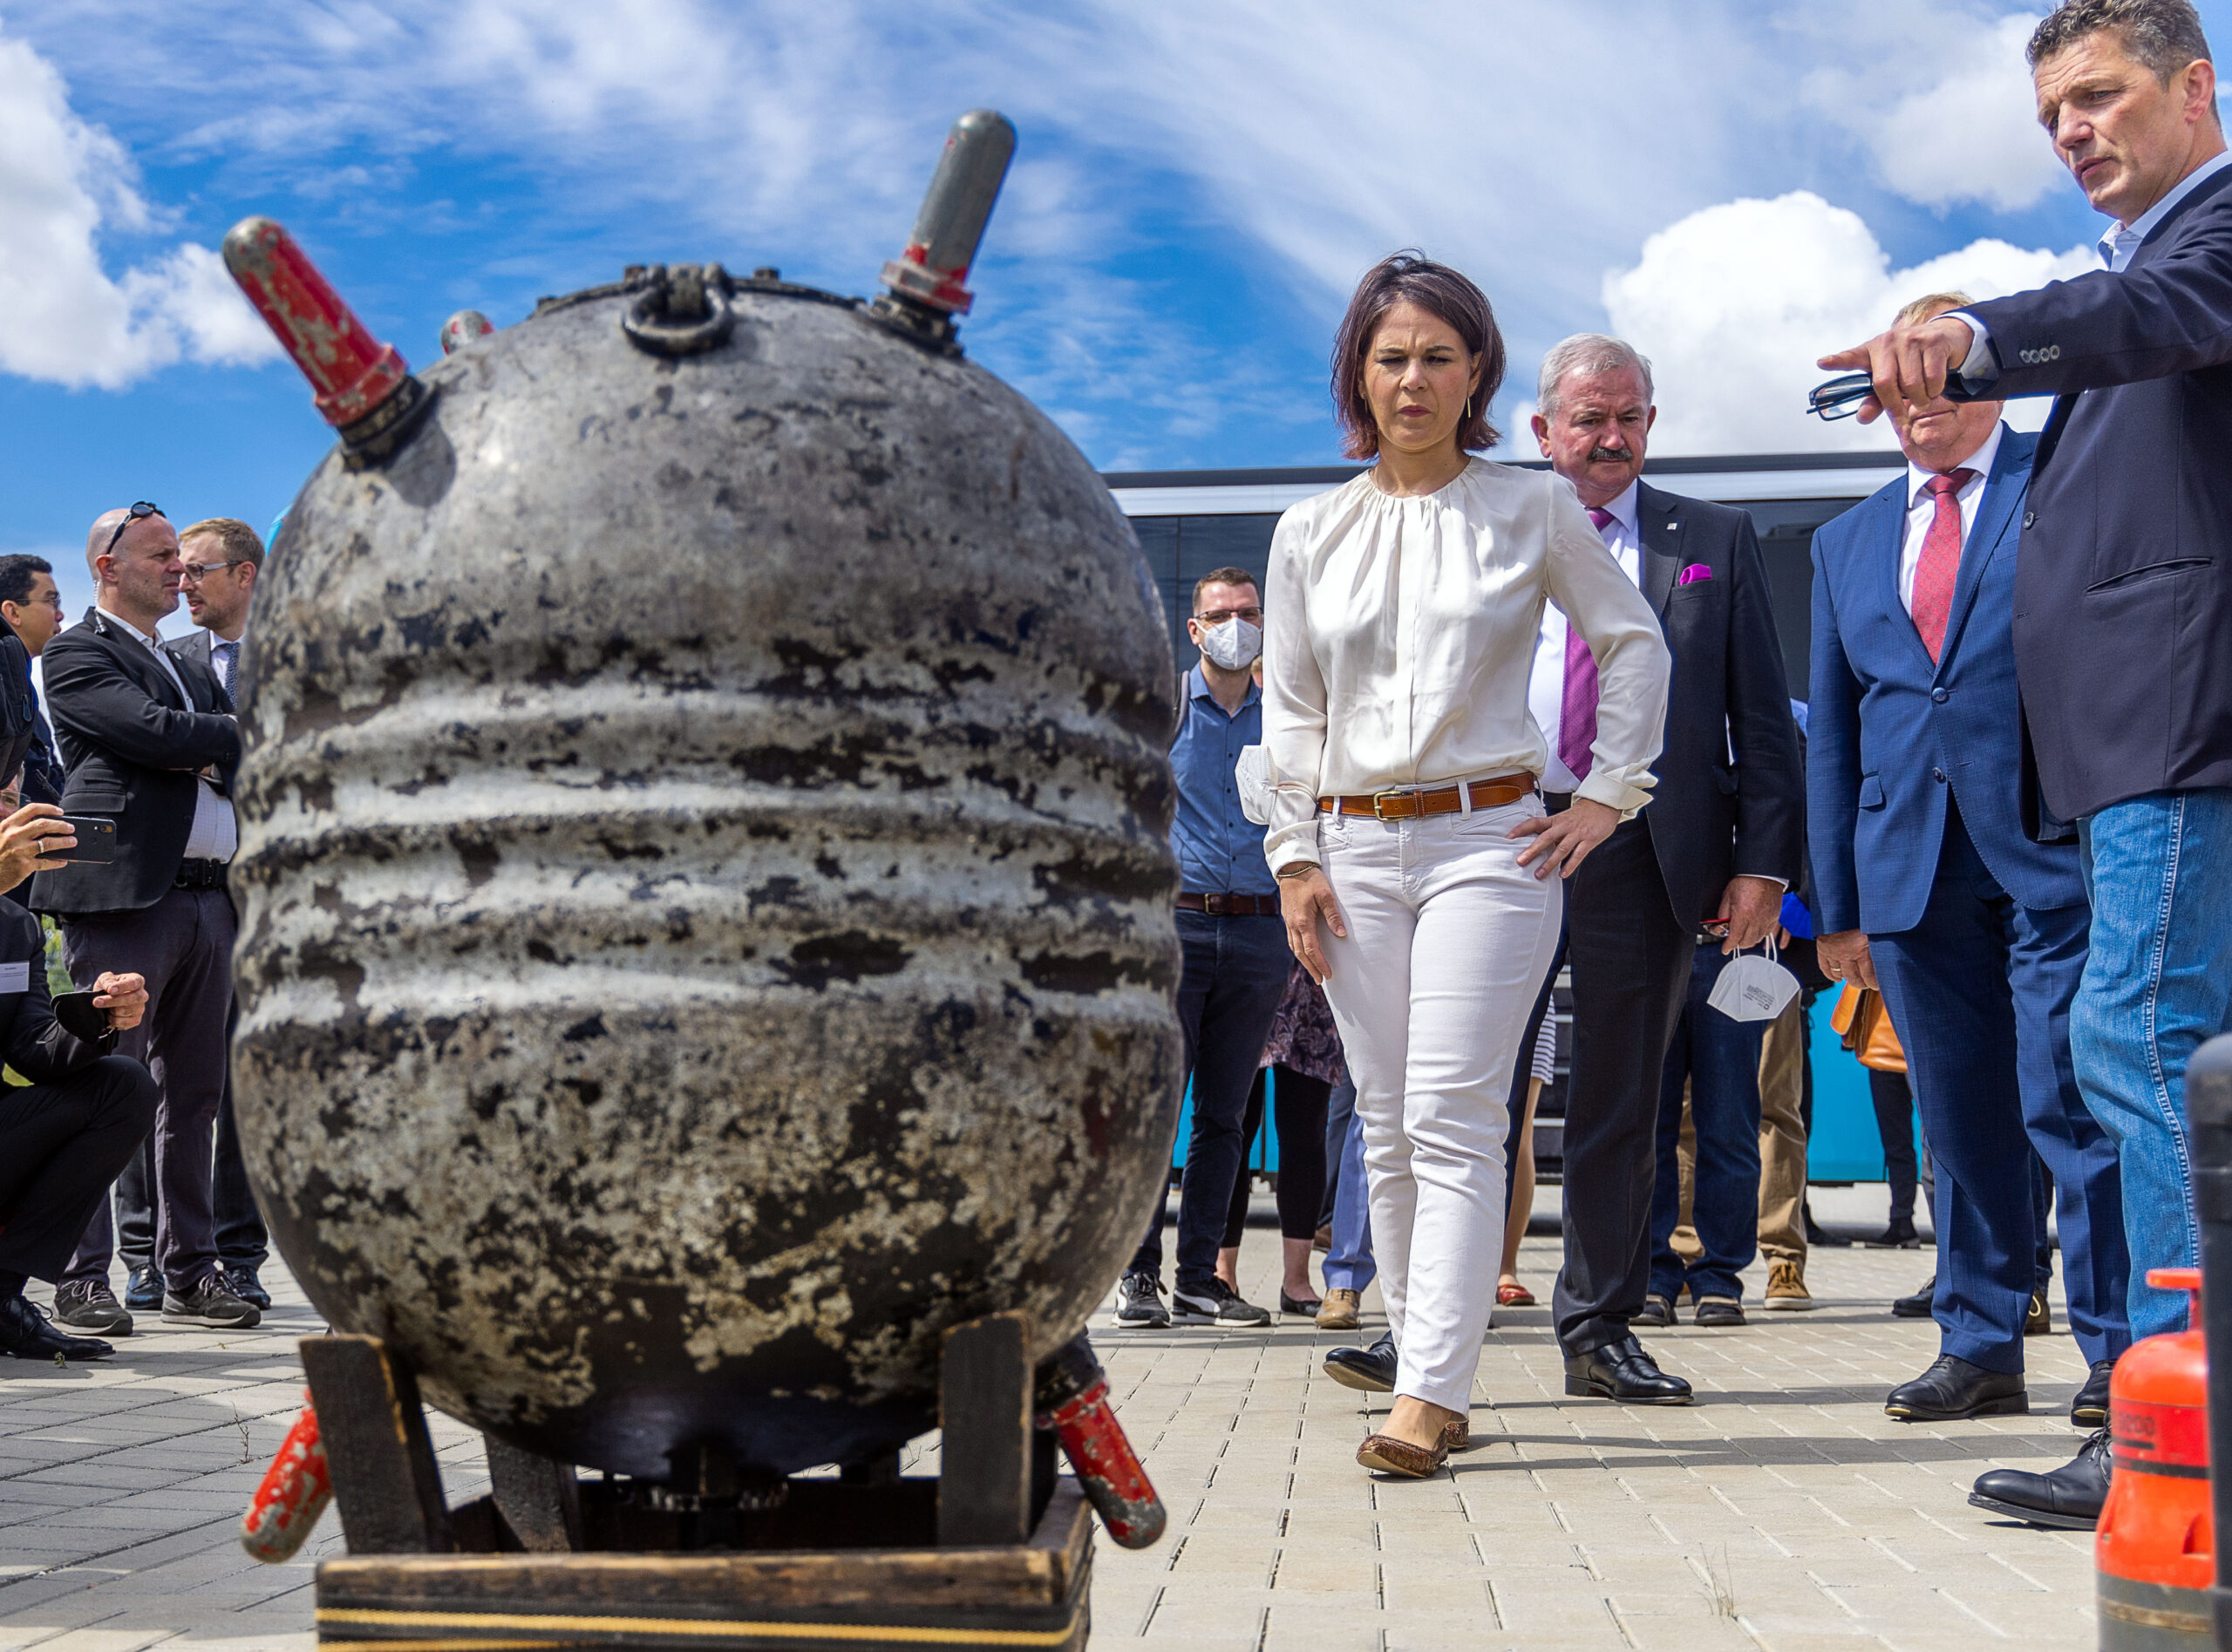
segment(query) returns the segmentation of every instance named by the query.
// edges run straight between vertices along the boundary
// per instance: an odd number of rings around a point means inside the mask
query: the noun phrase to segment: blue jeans
[[[1766,1021],[1739,1022],[1711,1007],[1707,1001],[1727,961],[1716,947],[1699,947],[1693,960],[1688,996],[1664,1064],[1657,1125],[1657,1167],[1651,1212],[1650,1292],[1674,1301],[1686,1284],[1694,1299],[1741,1297],[1740,1272],[1756,1257],[1761,1166],[1759,1147],[1761,1107],[1758,1076]],[[1703,1254],[1687,1265],[1670,1243],[1679,1217],[1678,1150],[1684,1079],[1689,1081],[1696,1141],[1693,1223]]]
[[[1190,1137],[1181,1184],[1175,1283],[1179,1289],[1203,1289],[1212,1280],[1235,1185],[1246,1154],[1242,1130],[1247,1104],[1270,1027],[1294,966],[1283,921],[1276,916],[1215,916],[1181,909],[1176,915],[1183,962],[1177,1003],[1193,1091]],[[1160,1275],[1162,1209],[1159,1203],[1129,1271]]]
[[[2232,788],[2153,793],[2111,806],[2079,822],[2087,886],[2092,901],[2091,951],[2071,1013],[2072,1044],[2085,1102],[2118,1147],[2130,1263],[2129,1315],[2133,1339],[2187,1327],[2186,1295],[2147,1285],[2148,1268],[2197,1266],[2198,1240],[2186,1121],[2184,1077],[2189,1057],[2204,1041],[2226,1029],[2232,989]]]
[[[1339,1125],[1338,1166],[1329,1251],[1322,1269],[1326,1288],[1364,1291],[1376,1277],[1377,1268],[1371,1250],[1367,1174],[1364,1168],[1362,1125],[1355,1112],[1355,1088],[1351,1083],[1335,1089],[1329,1103],[1328,1147],[1333,1147],[1335,1124]],[[1329,1164],[1336,1162],[1329,1152]]]

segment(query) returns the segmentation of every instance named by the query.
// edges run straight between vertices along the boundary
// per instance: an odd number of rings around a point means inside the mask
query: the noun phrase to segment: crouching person
[[[71,994],[58,1007],[49,996],[41,926],[25,908],[0,897],[0,1057],[11,1071],[0,1090],[0,1351],[22,1359],[92,1359],[113,1353],[108,1343],[59,1332],[23,1294],[28,1278],[57,1281],[112,1182],[152,1128],[158,1093],[154,1080],[141,1064],[113,1053],[118,1034],[139,1024],[148,999],[139,974],[104,973],[91,993]],[[14,887],[31,873],[63,866],[52,854],[74,847],[76,840],[54,806],[34,803],[0,819],[0,888]]]

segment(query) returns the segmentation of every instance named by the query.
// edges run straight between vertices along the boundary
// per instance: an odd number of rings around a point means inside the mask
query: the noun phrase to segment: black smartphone
[[[116,837],[116,824],[112,817],[64,817],[65,822],[73,832],[77,840],[74,847],[53,852],[44,858],[94,864],[108,864],[112,859]]]

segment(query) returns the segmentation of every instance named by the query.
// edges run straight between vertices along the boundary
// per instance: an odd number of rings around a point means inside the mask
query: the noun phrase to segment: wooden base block
[[[496,1652],[563,1646],[785,1652],[840,1647],[867,1652],[984,1648],[1070,1652],[1086,1644],[1092,1518],[1074,1480],[1061,1479],[1026,1543],[973,1548],[933,1547],[934,1499],[893,1497],[898,1487],[848,1486],[835,1481],[793,1482],[790,1541],[826,1542],[840,1501],[903,1507],[920,1501],[921,1539],[906,1547],[762,1547],[786,1525],[784,1508],[752,1517],[755,1541],[740,1552],[352,1555],[323,1561],[316,1574],[316,1621],[321,1644],[372,1643],[378,1652]],[[477,1527],[476,1503],[457,1511],[460,1539]],[[593,1543],[602,1519],[595,1506],[584,1506]],[[871,1522],[861,1521],[855,1540],[876,1541]]]

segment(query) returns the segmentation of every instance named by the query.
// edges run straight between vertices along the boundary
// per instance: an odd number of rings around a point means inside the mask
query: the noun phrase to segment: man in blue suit
[[[2125,1303],[2128,1270],[2115,1146],[2086,1107],[2071,1058],[2070,1008],[2086,963],[2089,911],[2076,845],[2033,841],[2023,826],[2021,731],[2012,631],[2018,527],[2037,441],[2001,425],[1999,403],[1938,399],[1895,420],[1909,472],[1816,534],[1807,793],[1824,973],[1881,988],[1907,1054],[1936,1170],[1940,1262],[1933,1302],[1943,1352],[1925,1374],[1892,1390],[1885,1410],[1902,1421],[1934,1421],[2027,1410],[2022,1341],[2038,1242],[2030,1166],[2034,1146],[2058,1186],[2071,1327],[2092,1370],[2072,1407],[2072,1422],[2092,1429],[2105,1424],[2111,1368],[2130,1341]],[[1910,324],[1970,302],[1948,293],[1916,301],[1899,318]]]
[[[2028,47],[2040,123],[2092,206],[2114,221],[2099,243],[2103,269],[1888,332],[1822,364],[1868,367],[1881,405],[1896,410],[1936,398],[2054,394],[2024,517],[2013,629],[2025,729],[2037,773],[2024,797],[2040,836],[2074,829],[2081,838],[2093,914],[2090,957],[2072,1018],[2087,1105],[2119,1142],[2131,1266],[2130,1321],[2138,1337],[2185,1326],[2183,1295],[2145,1284],[2148,1269],[2195,1264],[2199,1229],[2192,1196],[2184,1081],[2188,1059],[2232,1010],[2232,175],[2208,45],[2190,0],[2065,0],[2040,23]],[[2088,1480],[2106,1472],[2106,1437],[2087,1445],[2099,1466],[2030,1478],[2043,1498],[2071,1473]]]

